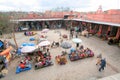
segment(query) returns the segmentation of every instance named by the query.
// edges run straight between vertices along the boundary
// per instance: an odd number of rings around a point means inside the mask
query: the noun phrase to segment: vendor
[[[76,43],[76,48],[80,47],[79,46],[79,43]]]
[[[24,69],[26,67],[24,63],[21,61],[19,65],[20,67],[20,68]]]
[[[81,50],[85,49],[84,48],[84,46],[82,45],[78,48]]]
[[[24,34],[26,37],[27,34],[25,30]]]

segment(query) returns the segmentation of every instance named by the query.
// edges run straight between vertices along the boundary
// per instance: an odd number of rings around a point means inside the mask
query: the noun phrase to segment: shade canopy
[[[75,48],[71,48],[70,51],[71,52],[77,51],[76,50]]]
[[[48,29],[44,29],[43,28],[42,33],[46,33],[50,30]]]
[[[67,49],[71,48],[73,46],[68,42],[62,42],[61,45],[62,48]]]
[[[73,38],[72,41],[76,43],[81,43],[83,41],[81,39],[77,38]]]
[[[28,53],[32,52],[36,49],[35,46],[25,46],[21,49],[21,53]]]
[[[39,42],[47,41],[47,39],[45,38],[39,38]]]
[[[50,42],[46,40],[47,41],[43,41],[38,44],[38,46],[43,47],[41,46],[46,46],[50,45]]]
[[[33,43],[23,43],[22,42],[21,47],[30,46],[35,46],[35,44]]]

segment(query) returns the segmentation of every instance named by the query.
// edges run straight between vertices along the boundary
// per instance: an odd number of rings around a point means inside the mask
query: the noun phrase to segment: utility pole
[[[14,23],[13,27],[14,25],[13,29],[13,37],[17,50],[18,48],[18,46],[15,35],[15,30],[14,29],[16,24]],[[17,22],[17,24],[18,24],[18,23]]]

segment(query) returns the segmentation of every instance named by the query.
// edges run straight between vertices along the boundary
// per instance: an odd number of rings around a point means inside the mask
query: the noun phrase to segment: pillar
[[[116,38],[117,39],[119,39],[120,35],[120,26],[117,31]]]
[[[99,37],[102,33],[102,25],[100,25],[98,33],[97,33]]]
[[[108,26],[108,28],[106,33],[108,36],[109,31],[111,31],[111,26]]]

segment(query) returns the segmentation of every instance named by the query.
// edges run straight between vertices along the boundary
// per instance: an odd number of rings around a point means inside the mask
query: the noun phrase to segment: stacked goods
[[[63,38],[67,38],[69,37],[65,34],[64,33]]]
[[[51,62],[51,57],[50,53],[48,54],[49,53],[44,53],[39,51],[38,54],[38,55],[35,59],[35,70],[49,66],[53,65],[52,60]]]
[[[63,65],[67,63],[67,60],[65,56],[63,55],[59,55],[55,57],[57,63],[61,65]]]
[[[31,63],[30,62],[31,58],[28,56],[26,56],[23,60],[22,59],[16,69],[16,74],[17,74],[24,71],[30,70],[32,67]]]
[[[70,51],[69,58],[71,61],[77,61],[75,60],[83,59],[89,57],[93,57],[94,55],[93,51],[92,50],[88,48],[85,49],[83,48],[78,49],[80,50],[76,50],[73,52]]]

